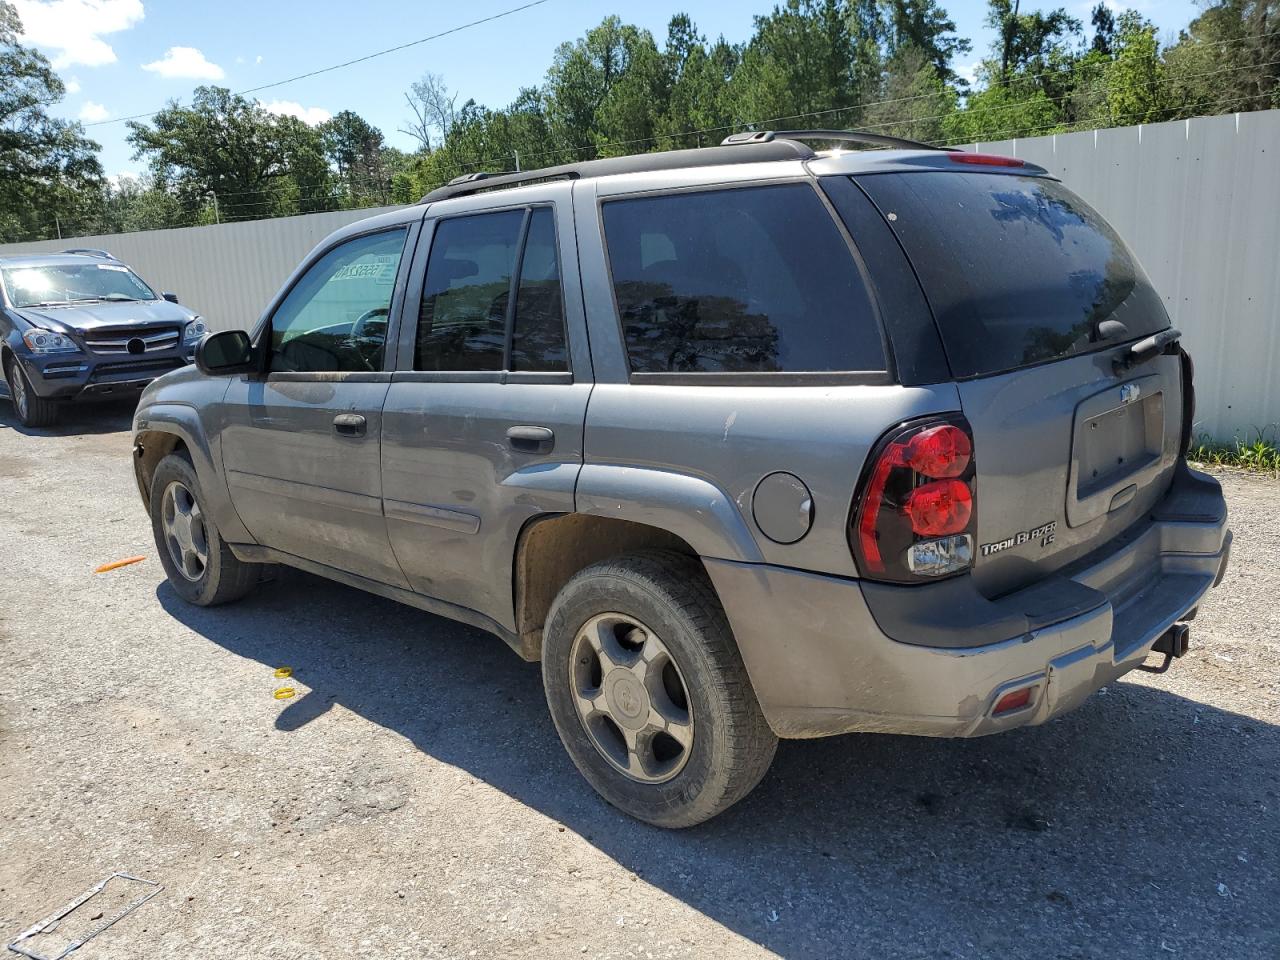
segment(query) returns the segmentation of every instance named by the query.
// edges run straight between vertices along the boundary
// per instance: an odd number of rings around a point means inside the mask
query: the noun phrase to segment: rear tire
[[[10,357],[6,365],[5,374],[11,401],[18,419],[24,426],[32,428],[41,428],[53,426],[58,419],[59,407],[55,402],[38,396],[35,392],[17,360]]]
[[[670,829],[693,826],[717,815],[747,795],[768,771],[778,740],[766,723],[718,599],[698,559],[674,552],[646,551],[592,565],[574,576],[555,599],[545,629],[542,670],[550,712],[565,748],[584,777],[609,803],[639,820]]]
[[[150,510],[154,537],[161,562],[171,586],[187,602],[201,606],[212,606],[237,600],[252,590],[260,580],[261,565],[240,561],[224,542],[207,510],[199,480],[191,461],[182,453],[171,453],[161,460],[154,473],[150,493]]]

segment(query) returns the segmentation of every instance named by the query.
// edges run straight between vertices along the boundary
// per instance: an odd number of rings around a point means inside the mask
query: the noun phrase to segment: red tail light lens
[[[907,463],[917,472],[931,478],[948,478],[957,477],[964,473],[968,466],[972,455],[972,443],[967,433],[953,424],[947,423],[928,428],[914,435],[907,444],[906,457]]]
[[[951,152],[947,155],[952,162],[963,164],[1008,167],[1020,167],[1025,166],[1025,161],[1017,158],[986,154],[962,152]]]
[[[851,519],[850,542],[863,577],[913,583],[967,570],[972,558],[972,533],[975,504],[973,444],[968,424],[960,415],[913,422],[891,431],[875,448]]]
[[[904,508],[915,533],[924,536],[938,536],[963,532],[967,527],[972,514],[972,496],[968,485],[958,480],[951,479],[931,482],[916,488],[908,495]]]

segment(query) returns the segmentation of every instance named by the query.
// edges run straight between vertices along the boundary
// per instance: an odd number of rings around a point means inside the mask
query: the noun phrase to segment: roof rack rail
[[[90,256],[100,259],[105,259],[114,261],[118,260],[111,253],[105,250],[94,248],[69,248],[60,252],[64,254]]]
[[[722,141],[722,146],[737,146],[749,144],[768,143],[783,140],[801,141],[808,140],[827,140],[858,143],[901,149],[921,149],[935,151],[951,149],[900,137],[855,131],[820,130],[770,131],[747,131],[731,134]]]
[[[583,178],[610,175],[741,163],[813,159],[816,155],[814,151],[793,139],[780,139],[730,147],[720,146],[667,151],[594,160],[511,173],[474,173],[461,176],[425,195],[419,203],[428,203],[488,191],[527,185],[550,180]]]

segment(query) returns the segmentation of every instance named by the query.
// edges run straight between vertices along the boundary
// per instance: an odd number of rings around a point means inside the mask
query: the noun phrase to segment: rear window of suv
[[[1109,318],[1124,322],[1130,339],[1147,336],[1170,325],[1166,309],[1138,263],[1113,229],[1087,204],[1056,181],[1038,177],[980,173],[916,172],[862,176],[855,179],[882,211],[912,261],[939,326],[953,374],[958,378],[988,375],[1100,349],[1098,325]]]
[[[886,365],[876,312],[849,247],[813,188],[807,184],[781,184],[606,201],[602,209],[614,289],[633,374],[789,373],[878,372]]]

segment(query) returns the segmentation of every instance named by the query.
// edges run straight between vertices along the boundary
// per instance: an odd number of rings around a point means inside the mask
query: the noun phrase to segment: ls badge
[[[1056,529],[1056,521],[1052,521],[1039,527],[1026,531],[1019,532],[1001,541],[984,544],[980,546],[981,555],[985,557],[1038,540],[1042,548],[1047,547],[1054,542]]]

